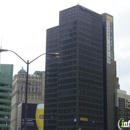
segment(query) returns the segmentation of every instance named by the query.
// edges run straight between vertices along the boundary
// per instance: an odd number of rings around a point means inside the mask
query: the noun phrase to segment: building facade
[[[17,120],[18,112],[18,105],[21,103],[25,103],[25,93],[26,77],[26,71],[22,68],[18,73],[18,74],[14,76],[14,78],[12,88],[12,94],[11,111],[11,130],[18,130],[17,126],[18,122],[17,123],[18,118]],[[35,71],[34,74],[30,75],[29,76],[28,94],[28,103],[44,103],[44,93],[45,72],[41,71]]]
[[[61,57],[59,58],[50,57],[46,56],[46,68],[45,91],[45,129],[50,130],[87,130],[115,130],[115,115],[114,110],[115,106],[114,97],[114,57],[113,18],[110,14],[99,14],[79,5],[66,9],[60,12],[59,26],[54,27],[47,30],[47,34],[46,53],[57,52],[61,53]]]
[[[118,89],[116,89],[115,92],[115,103],[116,101],[115,105],[116,109],[115,107],[116,111],[116,117],[115,115],[116,119],[116,130],[119,130],[118,126],[118,122],[121,118],[124,119],[125,123],[126,122],[130,120],[130,95],[127,95],[126,91]],[[129,128],[126,129],[130,130],[130,126]]]
[[[114,53],[114,43],[113,24],[113,18],[112,16],[107,14],[103,14],[103,45],[103,56],[104,54],[103,61],[103,65],[104,71],[103,69],[103,74],[104,80],[103,78],[104,88],[104,113],[104,123],[105,129],[110,130],[112,129],[113,130],[115,129],[115,97],[115,89],[114,84],[115,86],[115,70]]]
[[[11,107],[11,92],[12,86],[13,70],[13,65],[5,64],[0,64],[0,130],[6,130],[7,128],[10,129],[10,123]]]

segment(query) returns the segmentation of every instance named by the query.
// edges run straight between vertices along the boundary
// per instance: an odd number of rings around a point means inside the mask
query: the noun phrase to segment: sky
[[[46,49],[46,29],[50,28],[59,24],[59,11],[63,10],[76,5],[79,4],[83,6],[100,14],[105,13],[111,14],[114,18],[114,41],[115,59],[117,63],[117,76],[119,77],[120,89],[127,91],[127,94],[130,94],[130,88],[129,90],[130,82],[130,68],[129,70],[130,64],[130,4],[129,0],[64,0],[66,1],[60,0],[4,0],[0,0],[0,45],[4,49],[12,50],[21,56],[25,61],[29,60],[29,62],[41,54],[45,53]],[[1,55],[1,64],[14,64],[14,71],[13,75],[17,74],[22,67],[26,70],[26,64],[14,54],[10,52],[3,52]],[[44,55],[29,65],[29,73],[32,74],[35,70],[44,71],[45,69],[45,55]]]

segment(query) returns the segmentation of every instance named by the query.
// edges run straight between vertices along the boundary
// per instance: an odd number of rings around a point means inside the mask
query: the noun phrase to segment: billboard
[[[44,104],[28,104],[27,107],[27,119],[26,126],[26,130],[44,130]],[[25,105],[23,102],[22,107],[22,113],[21,117],[22,115],[21,124],[21,130],[25,129],[24,128],[24,124],[25,110]]]

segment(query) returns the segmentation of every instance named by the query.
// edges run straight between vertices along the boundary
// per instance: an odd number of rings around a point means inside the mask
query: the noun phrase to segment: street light
[[[20,56],[15,52],[11,50],[4,49],[0,49],[0,54],[2,52],[9,51],[13,53],[19,57],[24,63],[25,61],[26,66],[27,64],[27,69],[26,82],[25,96],[25,112],[24,125],[24,130],[26,130],[27,114],[27,98],[28,84],[28,78],[29,68],[29,64],[30,64],[43,55],[46,55],[44,54],[49,55],[56,57],[59,57],[60,55],[60,53],[44,53],[40,55],[31,61],[29,63],[29,60],[26,61]]]

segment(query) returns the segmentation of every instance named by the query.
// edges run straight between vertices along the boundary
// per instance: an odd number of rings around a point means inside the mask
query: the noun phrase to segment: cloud
[[[130,95],[129,87],[130,83],[130,68],[129,70],[130,62],[130,35],[129,37],[130,31],[130,25],[129,27],[130,20],[129,15],[130,17],[130,7],[128,7],[128,5],[125,7],[121,8],[119,12],[115,15],[114,20],[115,39],[115,59],[117,62],[117,74],[120,80],[120,83],[121,89],[126,90],[127,90]]]

